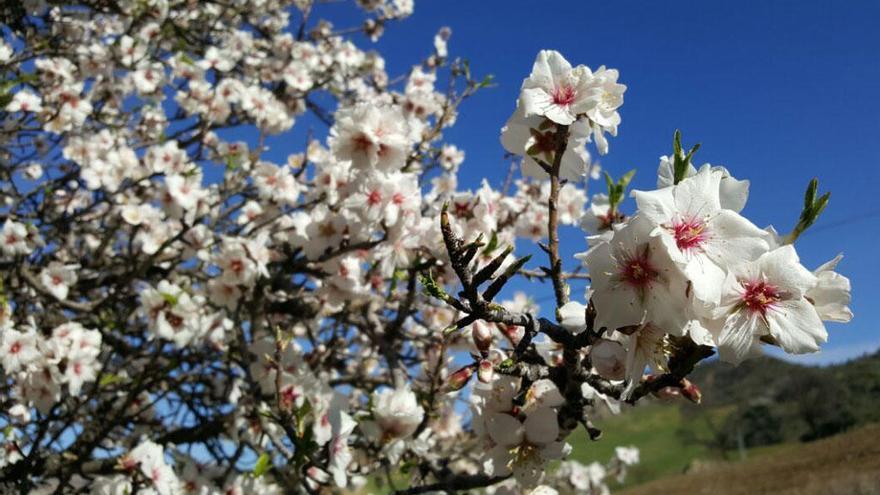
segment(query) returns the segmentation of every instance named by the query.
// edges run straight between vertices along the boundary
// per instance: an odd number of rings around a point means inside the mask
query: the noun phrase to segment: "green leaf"
[[[407,277],[407,273],[405,270],[395,269],[392,275],[391,282],[389,290],[392,292],[397,288],[399,282]]]
[[[804,209],[806,210],[811,208],[814,203],[817,192],[818,186],[818,182],[817,178],[813,178],[808,185],[805,193],[804,204]]]
[[[804,205],[797,224],[785,239],[785,243],[794,243],[804,231],[814,224],[818,218],[827,206],[830,199],[830,192],[826,192],[816,200],[816,195],[818,191],[818,180],[815,178],[810,181],[805,192],[804,199]]]
[[[178,297],[175,295],[162,292],[164,293],[160,293],[160,294],[165,301],[172,307],[177,305],[178,301]]]
[[[830,199],[830,192],[825,192],[814,204],[812,216],[812,221],[815,222],[826,207]]]
[[[498,239],[497,232],[493,231],[489,242],[484,249],[482,253],[485,255],[490,255],[498,246]]]
[[[674,156],[679,156],[682,154],[681,137],[681,131],[677,129],[674,133],[674,140],[673,144]]]
[[[608,189],[609,202],[611,211],[615,211],[617,207],[623,200],[628,186],[635,174],[636,170],[631,170],[625,174],[615,183],[611,177],[606,171],[605,178]]]
[[[264,452],[259,456],[252,473],[254,478],[258,478],[264,474],[269,468],[271,459],[268,453]]]
[[[101,388],[117,383],[124,382],[125,378],[121,376],[110,373],[103,375],[100,380],[98,384],[100,389]]]
[[[182,62],[188,65],[195,65],[195,63],[193,60],[187,53],[183,52],[178,52],[179,58]]]
[[[632,179],[636,173],[635,169],[628,172],[622,176],[618,183],[625,191]]]
[[[448,298],[448,294],[437,284],[433,278],[433,274],[430,270],[426,273],[422,273],[419,275],[419,279],[423,286],[425,294],[438,299],[445,300]]]
[[[676,130],[674,134],[673,147],[673,174],[674,184],[677,184],[686,177],[687,173],[692,157],[700,148],[700,144],[694,145],[685,155],[681,143],[681,134],[680,130]]]

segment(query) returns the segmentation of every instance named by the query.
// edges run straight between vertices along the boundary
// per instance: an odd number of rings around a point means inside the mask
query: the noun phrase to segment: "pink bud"
[[[460,390],[467,384],[474,372],[473,364],[460,369],[448,377],[444,390],[447,392],[452,392]]]
[[[502,332],[509,340],[514,346],[517,345],[524,335],[524,331],[523,327],[503,325],[503,324],[498,326]]]
[[[697,385],[685,378],[681,382],[681,391],[683,396],[692,402],[696,404],[700,404],[701,400],[701,392]]]
[[[493,363],[486,359],[480,361],[478,369],[478,378],[480,382],[486,383],[490,383],[494,376],[494,367]]]
[[[492,331],[488,324],[481,321],[475,321],[472,326],[472,335],[474,343],[478,350],[483,353],[488,351],[492,343]]]

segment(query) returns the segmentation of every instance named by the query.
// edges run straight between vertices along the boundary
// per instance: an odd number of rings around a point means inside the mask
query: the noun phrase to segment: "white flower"
[[[37,345],[38,341],[38,336],[32,327],[26,331],[22,332],[10,329],[5,329],[0,332],[0,362],[2,362],[3,370],[6,374],[11,374],[26,369],[29,365],[37,363],[42,357]]]
[[[201,188],[201,173],[186,175],[173,174],[166,177],[165,182],[166,190],[163,198],[163,202],[167,210],[171,212],[172,216],[179,217],[184,213],[194,210],[197,206],[199,202],[207,194]]]
[[[634,465],[639,463],[640,453],[638,448],[633,446],[625,447],[627,446],[619,446],[615,448],[615,458],[621,462],[626,465]]]
[[[569,331],[576,334],[580,333],[586,329],[586,306],[580,303],[574,301],[570,301],[558,309],[561,319],[560,324]]]
[[[604,378],[611,380],[621,380],[625,377],[626,371],[627,350],[618,342],[605,339],[600,339],[591,346],[589,355],[592,364],[598,374]]]
[[[599,414],[608,414],[615,415],[620,413],[620,405],[619,401],[599,392],[588,383],[584,382],[581,386],[581,394],[587,402],[591,404],[591,408],[596,411],[599,411]]]
[[[415,393],[408,386],[400,389],[386,388],[380,391],[376,391],[372,394],[373,404],[373,411],[375,419],[384,439],[402,439],[411,436],[424,418],[424,409],[418,403]]]
[[[441,165],[445,170],[452,171],[456,171],[465,158],[465,153],[463,150],[459,150],[455,145],[451,145],[445,144],[441,149],[439,160]]]
[[[630,335],[615,334],[615,337],[625,342],[626,352],[626,372],[627,386],[622,395],[622,399],[628,399],[639,384],[646,367],[650,365],[655,372],[665,372],[666,357],[663,353],[663,343],[667,332],[653,323],[648,323],[639,327]]]
[[[98,370],[101,364],[96,361],[94,356],[87,352],[82,352],[74,348],[71,353],[65,356],[66,360],[66,364],[64,374],[70,394],[74,396],[78,396],[85,382],[92,382],[96,379]]]
[[[52,262],[40,273],[40,280],[43,286],[55,297],[60,300],[65,300],[68,295],[70,287],[76,284],[78,278],[76,271],[79,265],[64,265],[58,262]]]
[[[728,264],[754,260],[769,249],[766,233],[732,210],[722,209],[719,196],[719,184],[722,179],[721,174],[712,172],[709,168],[704,168],[697,174],[674,186],[652,191],[633,191],[641,215],[655,227],[652,234],[659,237],[673,259],[683,267],[685,274],[692,283],[695,296],[706,303],[717,304]]]
[[[609,198],[606,194],[600,193],[592,196],[589,206],[581,217],[580,224],[581,228],[588,234],[595,235],[611,230],[614,224],[622,222],[624,218],[622,214],[616,211],[612,212]]]
[[[805,296],[809,291],[817,286],[817,278],[800,264],[797,254],[791,245],[786,245],[769,252],[754,261],[732,266],[725,281],[719,306],[714,312],[715,319],[709,324],[709,330],[713,333],[722,360],[738,364],[757,348],[762,338],[769,339],[788,353],[799,354],[819,351],[819,345],[827,340],[827,333],[816,309]]]
[[[528,495],[557,495],[560,493],[555,489],[546,485],[541,485],[534,488]]]
[[[175,495],[181,492],[180,482],[171,467],[166,463],[163,450],[161,446],[149,440],[145,440],[125,456],[122,463],[126,468],[139,470],[159,495]]]
[[[557,206],[559,211],[558,218],[559,223],[563,225],[577,225],[584,213],[584,207],[587,199],[585,191],[571,184],[564,184],[559,191]],[[549,197],[549,183],[545,183],[548,190],[547,197]]]
[[[26,255],[30,254],[31,248],[28,243],[28,228],[24,225],[7,219],[0,231],[0,251],[7,256]]]
[[[34,181],[38,180],[43,174],[43,167],[38,163],[34,163],[27,166],[23,171],[23,175],[28,179]]]
[[[303,245],[306,256],[310,259],[316,259],[330,248],[335,248],[339,246],[343,239],[348,227],[346,219],[323,205],[319,205],[311,211],[311,221],[305,229],[305,236],[308,241]]]
[[[163,279],[156,288],[148,288],[142,292],[140,297],[141,313],[149,320],[151,330],[159,337],[174,341],[180,348],[187,345],[196,337],[199,308],[187,292]]]
[[[503,476],[512,472],[518,483],[526,487],[534,486],[540,482],[549,461],[563,457],[571,449],[566,443],[557,441],[559,430],[556,411],[548,407],[539,407],[529,413],[523,422],[509,413],[491,413],[487,420],[487,429],[489,436],[496,445],[485,455],[484,470],[489,476]]]
[[[284,82],[291,88],[300,92],[307,92],[313,85],[313,81],[308,68],[305,64],[299,61],[294,61],[285,67],[283,74]]]
[[[42,111],[42,101],[39,96],[28,90],[21,90],[16,93],[6,107],[6,111],[11,113],[16,112],[29,112],[38,113]]]
[[[738,180],[732,176],[726,168],[721,166],[712,166],[708,164],[704,164],[699,171],[703,172],[706,168],[722,176],[719,185],[719,196],[721,208],[732,210],[738,213],[744,208],[748,198],[750,184],[748,180]],[[674,166],[672,157],[661,156],[658,171],[657,189],[667,188],[674,184]],[[696,168],[690,163],[684,178],[692,177],[698,173]]]
[[[300,187],[295,178],[288,167],[275,165],[267,162],[261,162],[254,168],[253,178],[254,182],[257,187],[260,197],[264,199],[270,199],[281,204],[291,205],[295,204],[300,192]]]
[[[843,255],[838,255],[833,259],[817,268],[813,273],[817,278],[817,285],[806,292],[805,298],[813,303],[819,316],[823,321],[848,322],[852,319],[853,314],[849,307],[851,286],[848,278],[834,271]]]
[[[358,213],[368,223],[374,224],[378,222],[388,226],[393,226],[407,214],[415,214],[418,210],[421,199],[417,178],[414,174],[395,173],[385,174],[380,173],[370,174],[354,193],[345,200],[344,205]]]
[[[560,53],[552,50],[541,50],[534,63],[531,75],[523,83],[519,102],[523,108],[523,117],[529,117],[535,115],[545,117],[558,124],[565,125],[573,124],[578,116],[594,108],[597,102],[597,91],[591,86],[592,74],[584,65],[573,69]]]
[[[544,124],[544,120],[538,116],[525,117],[523,107],[519,106],[502,129],[501,141],[504,148],[509,152],[523,157],[521,168],[523,175],[543,179],[550,177],[537,161],[538,159],[548,165],[553,164],[556,147],[556,126],[550,123]],[[569,127],[567,144],[560,162],[560,177],[575,182],[581,181],[587,171],[587,164],[590,159],[585,145],[589,140],[591,129],[584,118],[575,122]]]
[[[670,333],[679,335],[683,334],[691,318],[687,310],[687,286],[685,278],[659,239],[649,234],[654,228],[645,220],[636,216],[615,231],[610,241],[601,243],[590,249],[584,257],[592,278],[593,302],[597,310],[596,327],[613,329],[652,322]]]
[[[126,476],[120,475],[115,475],[111,476],[101,476],[97,477],[91,482],[90,495],[126,495],[131,493],[132,489],[130,480]]]
[[[448,56],[447,45],[448,40],[451,36],[451,28],[443,26],[434,37],[434,44],[435,52],[438,57],[445,58]]]
[[[337,111],[335,126],[331,130],[330,145],[339,160],[350,160],[354,166],[360,168],[377,168],[383,170],[391,170],[403,167],[411,144],[410,130],[405,119],[398,109],[391,107],[380,107],[365,104]]]
[[[351,451],[348,446],[349,437],[353,431],[357,424],[348,414],[340,410],[330,413],[329,420],[332,432],[329,448],[329,457],[328,470],[333,477],[334,481],[338,487],[343,488],[347,486],[347,469],[353,458]]]
[[[627,87],[617,82],[620,73],[615,69],[607,69],[602,65],[593,73],[592,82],[593,87],[597,88],[597,104],[586,113],[592,122],[603,128],[611,131],[612,135],[616,135],[616,130],[621,120],[617,110],[623,103],[623,95]]]
[[[564,404],[565,400],[558,388],[551,379],[541,379],[534,382],[529,388],[526,394],[526,400],[522,410],[528,415],[533,411],[540,408],[555,408]]]

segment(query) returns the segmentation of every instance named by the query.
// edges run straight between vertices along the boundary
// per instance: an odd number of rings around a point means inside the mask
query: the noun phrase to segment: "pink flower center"
[[[367,200],[368,204],[372,206],[380,204],[382,200],[382,196],[380,192],[377,190],[373,190],[375,191],[371,191],[369,195]]]
[[[643,250],[642,248],[636,255],[627,257],[620,266],[620,277],[622,281],[637,289],[643,289],[647,287],[658,278],[659,273],[654,267],[649,258],[649,249],[646,244]]]
[[[244,262],[240,259],[232,259],[229,264],[229,268],[235,273],[241,273],[244,269]]]
[[[353,146],[355,150],[360,151],[365,151],[369,150],[372,146],[372,142],[365,134],[361,134],[353,138]]]
[[[552,95],[554,104],[562,106],[567,106],[571,104],[575,101],[576,94],[574,88],[569,85],[562,85],[555,88]]]
[[[687,251],[701,246],[707,239],[706,225],[702,221],[695,219],[690,219],[677,222],[672,227],[673,234],[675,238],[677,246],[681,251]]]
[[[744,290],[742,297],[742,303],[753,313],[759,313],[764,316],[768,308],[772,308],[781,298],[781,294],[777,287],[764,281],[742,282]]]
[[[183,318],[180,316],[170,312],[165,314],[165,318],[169,325],[171,325],[175,330],[180,328],[183,323]]]

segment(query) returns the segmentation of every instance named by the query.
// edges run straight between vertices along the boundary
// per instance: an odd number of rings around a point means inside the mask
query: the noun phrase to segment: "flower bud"
[[[492,331],[488,324],[481,321],[475,321],[472,326],[472,337],[475,345],[480,352],[484,353],[488,351],[492,343]]]
[[[681,392],[683,396],[692,402],[696,404],[701,404],[701,392],[698,386],[692,382],[685,378],[681,382]]]
[[[517,345],[524,335],[524,329],[521,327],[510,325],[499,325],[499,327],[502,332],[509,340],[514,346]]]
[[[604,378],[611,380],[621,380],[625,378],[626,368],[626,351],[622,345],[618,342],[605,339],[601,339],[593,345],[590,352],[590,358],[592,363],[598,374]]]
[[[444,392],[454,392],[462,389],[468,383],[474,372],[474,365],[469,365],[462,368],[450,375],[444,387]]]
[[[485,383],[490,383],[494,376],[494,366],[492,362],[487,359],[484,359],[480,361],[478,368],[478,378],[480,382]]]

